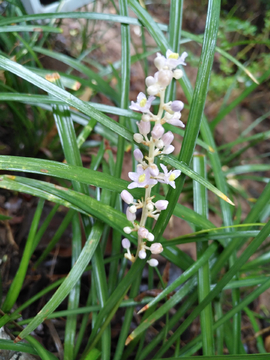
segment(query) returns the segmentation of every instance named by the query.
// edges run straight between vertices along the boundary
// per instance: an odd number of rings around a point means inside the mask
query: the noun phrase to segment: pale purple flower
[[[146,96],[143,92],[140,92],[138,96],[137,97],[137,101],[136,103],[132,101],[131,100],[131,104],[129,107],[130,109],[144,113],[148,113],[152,103],[155,98],[154,96],[149,96],[148,100]]]
[[[127,190],[123,190],[121,193],[121,197],[124,202],[128,204],[129,204],[133,203],[134,198],[133,197]]]
[[[157,182],[156,180],[152,179],[151,180],[151,176],[149,168],[143,169],[144,168],[140,165],[138,165],[137,168],[137,172],[129,172],[128,174],[129,178],[133,181],[132,183],[128,185],[128,189],[132,189],[137,187],[142,188],[155,185]]]
[[[157,210],[165,210],[167,207],[169,202],[166,200],[157,200],[159,201],[155,202],[155,206]]]
[[[180,170],[176,170],[172,171],[172,170],[168,172],[168,171],[165,165],[161,164],[160,165],[165,173],[159,175],[163,175],[163,178],[159,178],[158,181],[164,183],[171,185],[174,189],[175,188],[175,184],[174,180],[178,177],[180,176],[181,172]]]

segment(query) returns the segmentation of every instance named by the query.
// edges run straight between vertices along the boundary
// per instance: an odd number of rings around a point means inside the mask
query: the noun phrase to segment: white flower
[[[151,96],[147,99],[145,94],[142,92],[141,91],[137,97],[137,101],[136,103],[132,101],[131,100],[131,104],[129,107],[130,109],[144,113],[148,113],[152,103],[155,98],[154,96]]]
[[[137,168],[137,172],[129,172],[128,174],[129,178],[133,181],[132,183],[128,185],[128,189],[132,189],[137,187],[142,188],[148,187],[150,185],[154,186],[153,185],[157,184],[157,181],[153,179],[151,179],[151,175],[149,169],[150,168],[142,169],[144,168],[140,165],[138,165]]]
[[[180,170],[176,170],[168,172],[168,171],[165,165],[161,164],[160,165],[164,172],[164,174],[160,174],[158,180],[160,182],[165,183],[170,185],[174,188],[175,188],[175,184],[174,180],[178,177],[180,176],[181,172]],[[163,175],[163,176],[161,179],[160,176]]]
[[[139,251],[138,256],[140,259],[145,259],[147,255],[145,250],[143,249]]]

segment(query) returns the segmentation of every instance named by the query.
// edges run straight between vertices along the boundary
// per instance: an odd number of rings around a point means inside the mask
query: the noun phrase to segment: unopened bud
[[[155,78],[152,76],[148,76],[147,78],[146,76],[145,83],[147,87],[148,87],[155,84],[156,82]]]
[[[176,80],[177,80],[181,78],[182,78],[183,74],[183,71],[180,69],[176,69],[175,71],[174,69],[173,76]]]
[[[128,204],[129,204],[133,203],[134,198],[133,197],[127,190],[123,190],[121,193],[121,197],[124,202]]]
[[[153,85],[152,85],[148,87],[147,86],[147,91],[148,95],[152,96],[157,95],[160,91],[160,86],[159,84],[155,84]]]
[[[152,242],[153,240],[154,242],[154,235],[151,233],[149,233],[147,237],[147,240]]]
[[[163,250],[162,244],[158,243],[155,243],[150,246],[150,250],[152,254],[160,254]]]
[[[184,107],[184,103],[181,101],[176,100],[172,102],[171,105],[171,109],[175,112],[182,111],[182,110]]]
[[[134,214],[136,213],[137,209],[135,205],[133,205],[129,207],[129,211]]]
[[[161,140],[157,140],[159,141],[155,142],[156,147],[160,149],[164,147],[164,142]]]
[[[147,210],[152,211],[154,210],[154,207],[152,203],[148,203],[146,206]]]
[[[128,227],[124,227],[123,230],[126,234],[130,234],[132,232],[132,228]]]
[[[138,257],[141,259],[145,259],[147,255],[145,250],[143,249],[144,250],[140,250],[138,254]]]
[[[172,153],[174,150],[175,149],[174,146],[170,145],[168,146],[166,146],[162,152],[162,153],[167,155]]]
[[[158,70],[159,68],[159,70],[163,68],[166,62],[166,60],[164,56],[158,56],[154,59],[154,63],[157,68]]]
[[[139,121],[141,122],[137,122],[137,125],[139,129],[140,134],[144,135],[145,136],[149,133],[151,128],[150,123],[151,122]]]
[[[150,174],[153,176],[157,176],[159,174],[159,170],[156,164],[151,164],[149,167]]]
[[[142,227],[140,227],[138,231],[138,234],[141,238],[146,239],[147,239],[149,232],[146,228]]]
[[[129,240],[126,238],[125,237],[122,241],[122,247],[125,249],[129,249],[131,245]]]
[[[159,210],[165,210],[167,207],[169,202],[166,200],[158,200],[155,204],[156,209]]]
[[[161,138],[164,133],[165,130],[164,129],[162,125],[160,124],[156,124],[153,129],[151,133],[153,138],[153,139],[157,139]]]
[[[144,139],[142,135],[138,133],[135,133],[133,136],[134,141],[138,143],[141,143]]]
[[[158,264],[158,260],[155,259],[151,259],[147,261],[148,263],[151,267],[156,267],[159,263]]]
[[[160,70],[158,76],[158,83],[163,87],[167,87],[170,83],[172,79],[173,74],[172,71],[168,70]]]
[[[133,153],[134,157],[136,160],[136,161],[141,162],[142,162],[143,158],[143,154],[142,153],[139,149],[135,149]]]
[[[169,131],[162,136],[162,140],[164,144],[164,146],[169,146],[172,142],[174,140],[174,136],[172,132],[170,131]]]
[[[136,217],[135,213],[130,212],[130,210],[129,210],[130,208],[127,208],[126,212],[126,216],[129,221],[134,222],[134,221],[136,218]]]

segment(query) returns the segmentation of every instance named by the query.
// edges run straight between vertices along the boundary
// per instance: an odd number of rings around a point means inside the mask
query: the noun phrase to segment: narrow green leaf
[[[161,159],[166,163],[182,171],[183,173],[191,178],[201,184],[221,198],[225,201],[234,206],[234,203],[224,194],[214,186],[207,180],[203,178],[200,174],[197,173],[187,166],[184,162],[180,161],[178,161],[172,156],[165,156]]]

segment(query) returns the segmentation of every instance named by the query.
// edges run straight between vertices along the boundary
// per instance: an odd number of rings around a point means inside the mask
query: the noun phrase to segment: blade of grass
[[[200,318],[203,348],[203,356],[209,356],[214,355],[214,347],[213,326],[212,305],[210,301],[207,306],[201,311]],[[203,216],[208,217],[208,200],[206,187],[194,180],[193,185],[193,194],[194,210]],[[210,279],[209,260],[198,270],[198,295],[199,303],[201,303],[205,297],[209,294],[211,281]],[[206,160],[205,156],[201,155],[194,155],[193,160],[193,169],[200,175],[204,178],[206,178]],[[197,252],[197,261],[205,254],[208,248],[208,242],[196,242]]]
[[[20,264],[15,276],[9,289],[6,297],[1,309],[5,312],[9,312],[14,305],[18,297],[22,287],[26,274],[29,264],[30,259],[33,252],[33,245],[38,226],[43,208],[44,204],[44,200],[40,199],[33,219],[31,225],[29,233],[24,250]],[[0,321],[1,324],[1,318]]]
[[[77,323],[77,315],[69,315],[66,320],[65,332],[64,349],[64,360],[74,360],[74,350],[76,333]],[[80,223],[78,213],[72,217],[72,254],[71,265],[74,266],[80,254],[81,250],[81,236]],[[80,279],[71,291],[69,295],[68,306],[68,310],[76,309],[79,305],[80,295]]]

